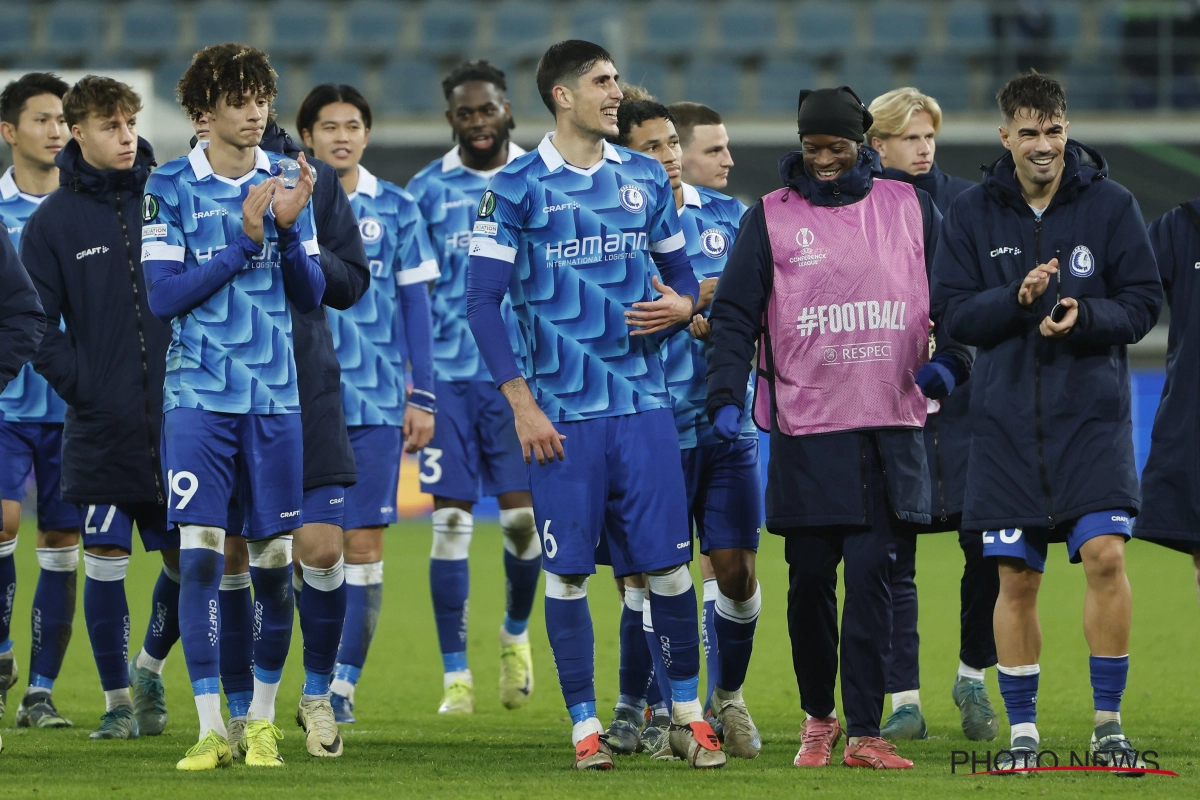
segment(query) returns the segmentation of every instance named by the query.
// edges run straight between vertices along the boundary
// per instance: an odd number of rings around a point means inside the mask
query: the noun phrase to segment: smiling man
[[[572,720],[577,769],[610,769],[614,761],[595,710],[594,635],[585,591],[603,528],[617,576],[648,572],[654,626],[665,660],[673,699],[672,751],[695,768],[723,767],[726,756],[703,714],[698,695],[699,643],[695,593],[687,567],[690,555],[685,488],[658,337],[691,321],[699,288],[690,264],[669,178],[655,159],[605,142],[617,132],[617,110],[623,97],[611,56],[602,47],[579,39],[552,45],[539,62],[536,79],[540,95],[556,121],[537,149],[499,170],[481,200],[471,242],[468,282],[468,314],[472,333],[492,377],[510,403],[529,472],[546,573],[546,623],[563,693]],[[530,353],[523,374],[508,338],[499,306],[508,291]]]
[[[1140,504],[1132,437],[1130,382],[1126,349],[1152,329],[1164,298],[1155,259],[1139,207],[1130,192],[1112,180],[1100,153],[1068,138],[1065,91],[1055,79],[1032,72],[1010,80],[997,95],[1003,119],[999,137],[1008,152],[985,170],[983,183],[964,192],[947,215],[934,269],[933,315],[956,340],[978,348],[977,384],[972,394],[973,425],[962,526],[983,532],[983,555],[997,558],[1001,586],[993,618],[1000,687],[1011,728],[1011,752],[997,759],[998,769],[1036,766],[1039,738],[1035,722],[1041,641],[1037,602],[1049,542],[1065,542],[1071,563],[1082,562],[1087,581],[1083,625],[1089,648],[1095,715],[1091,748],[1095,764],[1135,765],[1138,754],[1121,729],[1120,704],[1128,673],[1131,594],[1124,566],[1125,542]]]
[[[733,440],[745,410],[747,377],[758,344],[758,386],[754,395],[756,423],[772,435],[765,508],[769,530],[785,537],[785,556],[790,568],[788,615],[794,666],[806,720],[796,767],[828,767],[843,729],[833,705],[839,654],[837,568],[844,561],[845,600],[841,623],[841,685],[848,740],[843,759],[846,766],[888,769],[913,767],[880,734],[892,613],[889,586],[897,536],[905,523],[929,523],[928,475],[921,431],[926,415],[926,392],[945,394],[928,362],[928,271],[936,247],[940,217],[929,196],[906,183],[882,179],[876,153],[861,146],[873,118],[849,87],[801,91],[797,118],[802,149],[781,159],[780,176],[786,187],[764,197],[744,218],[713,300],[707,379],[707,411],[717,433]],[[947,357],[966,365],[970,356],[959,347]]]

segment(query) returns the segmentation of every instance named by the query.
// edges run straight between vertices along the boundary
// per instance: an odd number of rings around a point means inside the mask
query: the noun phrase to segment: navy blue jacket
[[[771,429],[766,500],[767,524],[772,532],[785,533],[792,528],[835,525],[866,526],[871,518],[865,490],[870,448],[877,448],[884,469],[892,511],[902,520],[924,524],[929,523],[929,479],[921,430],[896,428],[793,437]],[[731,404],[743,407],[746,381],[761,330],[761,322],[772,292],[774,265],[761,200],[745,214],[712,305],[707,407],[711,419],[719,408]],[[858,165],[835,181],[815,181],[805,173],[800,152],[786,154],[780,161],[780,173],[785,185],[817,206],[833,206],[856,202],[866,197],[881,172],[876,151],[862,146]],[[923,217],[927,270],[937,243],[940,215],[928,194],[917,190]],[[969,356],[962,347],[963,366],[969,369]]]
[[[932,523],[926,531],[935,532],[958,529],[965,495],[967,460],[970,448],[970,396],[972,383],[968,380],[957,385],[950,395],[940,400],[940,411],[929,415],[923,434],[930,474]],[[883,169],[883,177],[906,182],[929,193],[941,214],[946,215],[954,199],[975,184],[967,180],[950,176],[940,171],[935,163],[929,171],[920,175],[911,175],[902,170],[887,168]],[[951,344],[951,338],[936,327],[933,334],[939,350]]]
[[[0,234],[0,318],[0,393],[34,355],[42,338],[45,326],[45,315],[36,291],[8,236]]]
[[[1091,512],[1122,508],[1136,515],[1140,505],[1132,442],[1131,395],[1126,346],[1137,342],[1153,327],[1162,303],[1162,287],[1140,210],[1130,191],[1110,180],[1103,158],[1094,150],[1071,140],[1067,145],[1062,183],[1039,221],[1025,201],[1015,175],[1012,154],[1006,154],[985,170],[983,183],[962,193],[946,218],[934,266],[933,305],[943,329],[960,342],[977,347],[971,407],[972,430],[962,527],[977,530],[1032,526],[1053,527]],[[1078,320],[1068,335],[1057,340],[1043,337],[1037,327],[1050,312],[1060,294],[1080,301]],[[1047,291],[1028,310],[1019,304],[1017,294],[1027,272],[1057,256],[1061,267]]]
[[[170,327],[150,314],[140,257],[141,202],[145,183],[155,162],[149,143],[140,139],[134,167],[128,170],[98,171],[84,161],[77,143],[72,139],[57,155],[61,187],[44,200],[30,218],[21,238],[21,255],[40,296],[47,318],[46,333],[32,364],[67,404],[62,455],[62,494],[65,501],[80,504],[166,503],[159,453],[166,354],[171,337]],[[66,322],[67,332],[59,329],[60,317]]]
[[[342,402],[340,369],[324,307],[302,315],[292,306],[294,354],[301,407],[304,449],[304,486],[306,490],[327,485],[350,485],[356,482],[355,464],[347,430]],[[327,282],[322,304],[341,310],[349,308],[363,296],[369,286],[370,272],[356,217],[335,170],[317,159],[308,158],[318,172],[312,199],[322,270]],[[300,149],[286,132],[272,122],[265,132],[261,145],[264,150],[297,156]]]
[[[1166,299],[1171,308],[1166,366],[1166,380],[1152,431],[1150,453],[1142,475],[1143,509],[1136,521],[1134,534],[1190,553],[1200,545],[1200,370],[1200,274],[1195,265],[1200,264],[1200,233],[1183,208],[1175,208],[1151,224],[1148,232],[1157,262]],[[1187,205],[1200,215],[1200,200],[1192,200]]]

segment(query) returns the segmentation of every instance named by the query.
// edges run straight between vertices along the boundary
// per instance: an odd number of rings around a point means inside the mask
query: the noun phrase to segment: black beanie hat
[[[843,87],[800,91],[798,103],[798,134],[802,137],[807,134],[820,134],[836,136],[863,143],[865,132],[873,125],[873,117],[859,98],[848,86]]]

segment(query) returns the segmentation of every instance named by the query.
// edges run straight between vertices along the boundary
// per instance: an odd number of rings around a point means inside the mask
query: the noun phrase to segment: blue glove
[[[736,405],[730,404],[722,407],[715,413],[713,425],[715,432],[720,439],[727,442],[736,441],[740,435],[741,427],[741,417],[742,411]]]
[[[936,400],[944,398],[952,392],[956,385],[955,375],[949,368],[935,360],[926,363],[919,368],[914,379],[924,395],[928,398]]]

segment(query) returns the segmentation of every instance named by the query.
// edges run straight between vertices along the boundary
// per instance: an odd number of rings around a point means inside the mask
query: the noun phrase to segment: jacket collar
[[[942,175],[935,162],[927,172],[916,175],[909,174],[903,170],[892,168],[884,168],[880,177],[887,179],[901,181],[907,183],[925,191],[932,197],[936,198]]]
[[[490,177],[497,173],[502,167],[491,170],[481,171],[468,168],[462,163],[459,147],[455,146],[443,156],[441,163],[441,172],[446,173],[461,169],[485,177]],[[525,150],[510,140],[508,144],[508,155],[506,163],[510,163],[520,156],[525,154]]]
[[[817,180],[809,176],[804,167],[801,151],[789,152],[780,159],[779,170],[784,185],[796,191],[816,206],[839,206],[857,202],[865,198],[871,190],[874,178],[883,176],[877,152],[866,145],[860,145],[858,163],[834,181]]]
[[[548,170],[552,172],[556,171],[560,168],[566,166],[574,170],[585,171],[568,165],[557,149],[552,145],[553,132],[548,132],[537,147],[538,152]],[[605,159],[619,164],[624,162],[617,150],[611,143],[604,141],[603,146],[603,158],[598,164],[586,171],[594,171]]]
[[[136,194],[140,197],[147,179],[156,162],[149,142],[139,137],[134,166],[124,170],[98,170],[84,160],[78,142],[72,138],[57,155],[55,160],[60,172],[59,176],[60,186],[67,186],[76,191],[97,195],[126,191]]]
[[[222,180],[222,176],[216,176],[204,152],[210,144],[206,141],[201,141],[195,146],[188,156],[189,163],[196,178],[200,181],[212,175]],[[254,150],[255,159],[254,170],[269,172],[271,166],[269,158],[261,147],[256,146]]]
[[[1095,149],[1074,140],[1068,140],[1064,154],[1063,178],[1048,208],[1071,202],[1090,184],[1108,178],[1108,165],[1103,156]],[[1015,163],[1011,152],[1005,152],[999,159],[984,168],[983,184],[988,193],[999,201],[1031,214],[1015,174]]]

